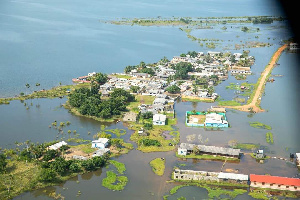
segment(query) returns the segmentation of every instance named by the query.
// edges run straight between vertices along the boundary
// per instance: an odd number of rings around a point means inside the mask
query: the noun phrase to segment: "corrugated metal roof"
[[[230,173],[226,173],[220,172],[218,176],[219,179],[229,179],[236,180],[247,181],[249,180],[249,176],[248,175],[240,174]]]

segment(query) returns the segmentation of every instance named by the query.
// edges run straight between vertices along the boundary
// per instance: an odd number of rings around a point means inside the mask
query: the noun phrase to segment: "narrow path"
[[[240,106],[222,106],[220,107],[231,108],[236,109],[241,111],[250,112],[251,110],[256,113],[259,112],[264,112],[265,110],[261,108],[260,107],[260,99],[264,91],[264,85],[265,85],[267,80],[266,79],[269,73],[271,73],[271,72],[275,66],[278,59],[283,51],[287,48],[287,44],[285,44],[279,48],[274,54],[271,60],[268,65],[265,69],[261,74],[261,76],[259,80],[258,86],[254,92],[255,92],[254,96],[251,102],[248,104]]]

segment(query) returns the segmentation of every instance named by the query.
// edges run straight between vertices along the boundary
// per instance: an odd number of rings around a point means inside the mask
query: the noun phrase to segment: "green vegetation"
[[[229,101],[218,101],[218,105],[221,106],[240,106],[241,104],[233,100]]]
[[[231,190],[227,188],[230,187],[234,187],[233,185],[229,183],[225,183],[225,185],[222,183],[218,183],[215,185],[208,184],[204,183],[191,182],[187,182],[187,183],[180,185],[178,185],[174,187],[170,190],[169,195],[165,195],[165,198],[169,197],[171,195],[175,194],[178,190],[179,189],[183,187],[194,186],[204,188],[208,191],[208,195],[209,199],[219,199],[221,195],[226,195],[230,197],[230,199],[234,199],[235,198],[239,195],[246,193],[248,191],[245,189],[233,189]],[[224,185],[226,188],[227,189],[223,189],[219,187]]]
[[[174,65],[172,65],[172,69],[176,70],[176,72],[174,76],[174,79],[185,80],[187,80],[189,76],[188,77],[188,72],[192,72],[193,70],[192,64],[188,62],[182,62],[178,63]]]
[[[108,171],[106,172],[106,176],[102,181],[102,186],[103,186],[111,190],[115,190],[119,191],[124,189],[127,184],[128,180],[129,179],[125,176],[117,176],[117,174],[112,171]]]
[[[98,89],[96,92],[92,89],[85,88],[76,89],[71,95],[70,93],[68,103],[71,107],[76,108],[76,110],[82,115],[89,116],[93,116],[105,119],[120,115],[122,112],[126,111],[126,105],[130,102],[135,101],[135,97],[128,92],[123,89],[118,88],[113,91],[110,95],[109,100],[101,100],[101,94],[98,94]]]
[[[252,127],[256,128],[260,128],[270,130],[272,129],[271,126],[258,122],[249,122],[249,125]]]
[[[274,135],[270,132],[267,132],[266,135],[266,142],[272,144],[274,143],[273,136]]]
[[[16,97],[6,98],[0,98],[0,104],[9,104],[10,101],[15,100],[25,101],[25,100],[37,98],[56,98],[66,96],[76,89],[83,88],[89,88],[91,84],[87,83],[81,83],[83,84],[69,85],[53,87],[52,89],[46,90],[41,90],[33,92],[32,94],[24,95],[24,93],[21,93],[21,95]]]
[[[160,147],[161,145],[161,144],[158,140],[145,138],[146,139],[143,139],[139,140],[139,144],[141,145],[148,146],[156,146]]]
[[[256,144],[243,143],[239,143],[234,147],[240,149],[245,149],[249,150],[256,149],[260,147],[260,145]]]
[[[163,158],[156,158],[151,161],[150,162],[150,166],[151,166],[154,173],[160,176],[162,176],[164,174],[165,166],[165,159]]]
[[[57,142],[58,141],[48,142],[50,143],[34,144],[27,141],[23,144],[27,145],[22,149],[18,149],[22,144],[16,143],[19,147],[15,149],[4,149],[1,154],[1,159],[2,173],[0,173],[0,196],[4,199],[10,199],[18,195],[23,192],[36,189],[43,188],[47,186],[56,185],[67,180],[71,177],[75,176],[79,173],[83,173],[96,170],[105,166],[109,158],[108,154],[101,157],[96,157],[86,160],[66,160],[62,156],[69,146],[63,146],[57,150],[47,150],[47,147]]]
[[[122,163],[114,160],[110,160],[110,162],[109,160],[110,164],[114,165],[117,169],[117,171],[121,174],[123,174],[126,170],[125,164]]]
[[[180,88],[176,85],[171,85],[173,86],[168,86],[170,87],[166,88],[166,91],[172,94],[180,93]]]

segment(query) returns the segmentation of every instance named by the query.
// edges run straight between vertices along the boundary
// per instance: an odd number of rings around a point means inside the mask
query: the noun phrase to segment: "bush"
[[[142,139],[138,142],[141,144],[145,146],[161,146],[161,144],[158,140],[150,139]]]
[[[38,179],[43,182],[54,182],[56,180],[56,176],[57,176],[56,172],[52,169],[46,168],[48,169],[42,169],[41,171]]]

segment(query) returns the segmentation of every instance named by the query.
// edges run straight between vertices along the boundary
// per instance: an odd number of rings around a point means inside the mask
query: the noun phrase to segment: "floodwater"
[[[31,84],[30,91],[36,90],[35,83],[39,82],[44,89],[63,84],[70,84],[72,78],[94,71],[107,73],[122,72],[125,66],[138,64],[141,60],[148,63],[157,61],[165,56],[169,58],[192,50],[205,52],[211,50],[192,41],[177,27],[155,27],[119,26],[103,23],[98,20],[112,20],[130,17],[156,17],[189,16],[194,17],[280,15],[280,9],[272,1],[248,0],[242,2],[209,0],[189,1],[153,1],[149,2],[133,0],[121,1],[91,1],[87,4],[80,1],[48,1],[25,0],[21,1],[1,1],[0,6],[0,46],[5,47],[0,49],[0,97],[13,96],[26,91],[25,83]],[[228,110],[227,117],[231,127],[226,129],[212,131],[199,128],[186,127],[184,123],[186,110],[204,110],[217,103],[204,103],[178,102],[175,106],[181,142],[186,142],[188,135],[196,134],[196,139],[192,142],[201,144],[199,138],[208,145],[227,146],[229,141],[234,139],[242,143],[253,143],[263,145],[268,155],[275,157],[289,158],[289,154],[300,151],[298,143],[299,139],[297,123],[297,78],[293,71],[298,65],[297,54],[284,52],[278,61],[279,65],[274,69],[272,74],[284,75],[276,78],[274,83],[267,83],[261,105],[267,112],[252,115],[234,110]],[[125,174],[130,181],[122,192],[108,190],[100,185],[110,167],[75,177],[58,186],[24,193],[14,199],[52,199],[46,195],[53,190],[68,199],[97,199],[101,197],[108,199],[161,199],[177,183],[165,183],[170,179],[174,165],[184,169],[216,171],[232,169],[245,174],[255,173],[292,177],[299,175],[294,163],[277,159],[269,159],[263,164],[258,163],[245,154],[239,163],[226,163],[222,169],[223,161],[205,161],[193,159],[183,160],[176,158],[174,151],[168,152],[143,153],[135,149],[115,159],[125,164],[127,169]],[[27,110],[24,102],[13,101],[8,105],[0,105],[0,148],[15,148],[15,142],[23,142],[27,140],[34,142],[42,142],[75,137],[91,140],[103,123],[88,118],[75,116],[61,106],[67,99],[41,99],[25,100],[31,109]],[[195,37],[224,40],[212,51],[230,51],[234,53],[249,50],[256,60],[252,68],[254,74],[248,77],[248,83],[255,83],[274,52],[280,45],[281,40],[292,36],[285,22],[276,22],[270,25],[246,25],[253,28],[260,28],[259,32],[244,33],[240,29],[243,24],[235,24],[224,31],[219,28],[223,26],[216,26],[212,29],[198,29],[191,32]],[[181,196],[191,199],[207,199],[207,190],[195,187],[183,187],[169,199],[176,199]],[[152,172],[149,162],[156,157],[166,158],[166,172],[161,178]],[[230,77],[215,89],[225,101],[234,98],[234,91],[223,89],[231,83],[243,83]],[[267,130],[249,127],[251,121],[258,121],[271,126],[275,144],[267,144],[265,137]],[[269,42],[271,47],[249,48],[234,50],[234,45],[247,41]],[[60,134],[56,129],[48,127],[53,122],[72,122],[69,126],[63,127],[64,134]],[[121,137],[128,143],[131,132],[120,122],[106,125],[110,128],[121,128],[126,130],[127,134]],[[252,199],[248,195],[244,194],[235,199]],[[68,130],[73,131],[69,136]],[[74,129],[77,133],[73,134]]]

